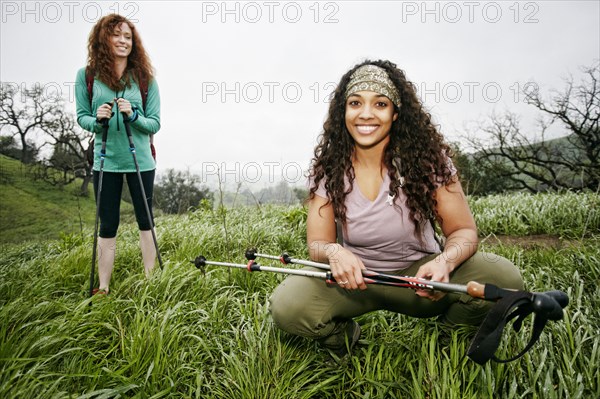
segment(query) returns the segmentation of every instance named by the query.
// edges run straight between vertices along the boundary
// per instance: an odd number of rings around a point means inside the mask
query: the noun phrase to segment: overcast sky
[[[0,79],[28,88],[39,81],[51,91],[60,88],[70,110],[75,110],[72,86],[78,69],[86,64],[86,43],[91,28],[100,16],[116,11],[134,21],[155,67],[162,100],[162,127],[156,138],[159,171],[188,168],[209,178],[220,166],[228,183],[240,181],[250,185],[257,180],[257,170],[285,176],[291,184],[300,179],[298,170],[307,168],[327,111],[327,97],[343,73],[363,59],[388,59],[400,66],[417,86],[420,95],[449,141],[457,139],[467,125],[494,112],[509,110],[523,115],[525,125],[535,117],[530,106],[525,105],[519,91],[535,82],[543,92],[563,86],[562,79],[570,74],[580,76],[579,67],[600,59],[600,1],[462,1],[452,2],[430,1],[259,1],[253,2],[231,1],[102,1],[90,2],[68,1],[29,2],[1,0]]]

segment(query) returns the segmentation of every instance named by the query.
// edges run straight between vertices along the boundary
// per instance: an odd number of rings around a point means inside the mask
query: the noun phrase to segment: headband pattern
[[[346,89],[345,96],[346,100],[351,95],[360,91],[372,91],[385,96],[389,98],[396,107],[400,108],[401,103],[398,91],[384,69],[378,66],[368,64],[360,67],[352,74]]]

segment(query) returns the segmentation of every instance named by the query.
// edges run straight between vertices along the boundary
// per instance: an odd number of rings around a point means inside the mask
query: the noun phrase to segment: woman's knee
[[[315,279],[299,276],[290,276],[283,281],[274,291],[269,299],[269,310],[276,326],[285,331],[292,334],[314,339],[327,335],[334,326],[331,322],[332,317],[330,313],[332,309],[331,302],[323,291],[329,289],[324,284],[319,285]]]
[[[138,228],[141,231],[150,231],[153,227],[153,225],[147,217],[137,220]]]
[[[456,277],[464,283],[471,281],[477,281],[481,283],[488,283],[496,285],[503,288],[518,289],[523,289],[523,280],[519,269],[509,260],[501,256],[492,253],[482,252],[477,252],[470,258],[457,270]]]
[[[465,262],[457,272],[459,281],[454,282],[465,283],[471,280],[486,284],[492,284],[502,288],[523,290],[523,280],[519,269],[509,260],[501,256],[490,253],[478,252]],[[458,299],[449,307],[444,316],[445,321],[454,324],[462,324],[477,325],[483,320],[493,305],[493,302],[483,300],[474,298],[466,294],[458,295]]]
[[[523,279],[520,271],[514,263],[503,257],[498,255],[483,252],[482,257],[484,257],[491,267],[486,268],[489,272],[489,282],[503,288],[523,290]]]
[[[111,220],[101,220],[99,232],[99,236],[103,238],[111,238],[116,237],[119,225],[119,220],[114,220],[114,218],[108,218]]]
[[[280,328],[291,333],[293,329],[292,327],[302,316],[303,311],[306,307],[286,286],[284,282],[277,287],[269,298],[269,311],[275,324]]]

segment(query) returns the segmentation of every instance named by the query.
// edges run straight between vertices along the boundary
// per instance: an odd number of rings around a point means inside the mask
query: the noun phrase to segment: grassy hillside
[[[24,165],[19,161],[0,155],[0,244],[21,242],[31,240],[57,239],[63,234],[82,233],[84,228],[94,225],[95,209],[93,191],[91,184],[89,198],[78,196],[80,181],[75,182],[61,189],[46,182],[33,178],[33,170],[30,166]],[[132,207],[128,204],[123,204],[122,208],[125,215],[124,219],[127,220],[128,214],[132,214]]]
[[[506,365],[490,363],[482,367],[465,357],[470,338],[469,331],[460,329],[444,334],[432,320],[418,320],[381,310],[357,318],[363,329],[362,341],[352,357],[342,364],[331,363],[327,354],[310,341],[290,336],[273,327],[267,308],[269,295],[283,277],[279,275],[210,266],[204,275],[189,262],[201,254],[214,261],[244,262],[244,249],[254,245],[263,253],[279,254],[286,251],[298,258],[307,258],[305,210],[300,207],[269,206],[197,211],[184,216],[158,217],[157,232],[165,267],[149,280],[144,279],[135,226],[125,225],[121,231],[110,296],[86,299],[92,235],[65,235],[59,240],[7,246],[0,254],[0,361],[0,397],[13,398],[282,398],[600,398],[600,220],[588,207],[598,205],[597,196],[584,194],[557,196],[501,196],[478,200],[477,209],[494,209],[478,219],[486,235],[525,233],[553,235],[557,232],[570,240],[558,246],[519,245],[529,239],[524,234],[517,245],[483,243],[483,249],[509,258],[520,267],[528,290],[563,289],[572,300],[562,321],[549,323],[537,345],[520,360]],[[497,355],[504,358],[517,352],[529,339],[530,325],[517,334],[508,327]]]

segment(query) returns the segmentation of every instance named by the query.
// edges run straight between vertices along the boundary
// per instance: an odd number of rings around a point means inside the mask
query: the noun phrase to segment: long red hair
[[[112,89],[115,90],[122,90],[124,86],[128,86],[129,82],[122,83],[121,76],[117,76],[114,68],[115,58],[110,45],[110,40],[116,29],[123,23],[127,23],[132,32],[132,50],[128,58],[126,70],[124,76],[126,79],[130,74],[137,83],[144,82],[149,83],[153,76],[153,69],[151,65],[150,60],[143,46],[140,36],[132,22],[126,18],[117,14],[110,14],[100,19],[93,28],[90,34],[88,42],[88,54],[87,73],[95,76]]]

